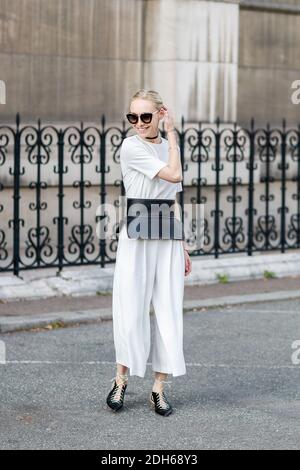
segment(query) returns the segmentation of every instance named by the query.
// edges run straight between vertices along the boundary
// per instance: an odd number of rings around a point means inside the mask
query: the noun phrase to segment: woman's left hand
[[[184,251],[185,263],[185,276],[186,276],[191,273],[191,265],[192,265],[189,254],[188,253],[185,249]]]
[[[166,132],[168,132],[174,130],[175,127],[173,115],[172,115],[171,111],[164,106],[163,108],[164,110],[164,127]]]

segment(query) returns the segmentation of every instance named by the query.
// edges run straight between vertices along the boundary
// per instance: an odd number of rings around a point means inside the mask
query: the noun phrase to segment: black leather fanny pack
[[[128,237],[132,239],[151,239],[149,240],[165,239],[184,240],[184,231],[182,221],[175,217],[175,205],[176,201],[172,199],[159,199],[127,198],[126,223]]]

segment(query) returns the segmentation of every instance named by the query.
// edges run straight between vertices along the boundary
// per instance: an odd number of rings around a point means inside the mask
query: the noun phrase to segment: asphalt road
[[[0,365],[0,449],[181,449],[300,449],[300,365],[292,357],[299,359],[300,355],[292,347],[293,342],[300,341],[300,301],[280,302],[256,304],[184,314],[184,345],[187,375],[172,378],[171,389],[166,388],[166,393],[174,408],[173,414],[166,418],[157,415],[151,408],[148,400],[152,385],[152,371],[149,363],[145,378],[130,376],[123,410],[115,414],[107,408],[105,400],[115,373],[112,321],[48,331],[13,333],[0,335],[0,351],[6,349],[6,363]]]

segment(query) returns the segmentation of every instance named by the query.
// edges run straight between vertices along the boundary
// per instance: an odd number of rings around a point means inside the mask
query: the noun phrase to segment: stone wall
[[[238,39],[238,5],[233,2],[216,2],[192,0],[86,0],[9,0],[0,0],[0,78],[7,84],[7,96],[6,105],[1,107],[1,121],[12,121],[17,110],[25,121],[39,117],[49,120],[97,120],[104,112],[109,120],[120,120],[127,107],[130,96],[143,86],[159,89],[168,105],[173,107],[178,119],[184,114],[187,119],[214,120],[218,114],[225,120],[236,119]]]
[[[239,34],[238,109],[238,123],[245,124],[249,122],[249,116],[254,116],[259,124],[265,125],[268,121],[275,125],[281,122],[282,118],[286,118],[288,123],[294,125],[299,122],[300,106],[292,103],[291,99],[292,91],[291,86],[294,81],[300,79],[300,4],[298,0],[271,1],[263,0],[259,2],[249,0],[241,2]]]
[[[298,0],[223,0],[218,1],[184,0],[50,0],[0,0],[0,78],[6,85],[6,105],[0,105],[0,121],[13,121],[17,110],[25,121],[39,118],[55,121],[98,120],[103,112],[109,120],[121,120],[131,95],[141,87],[158,88],[168,105],[172,107],[178,120],[183,114],[187,120],[214,121],[218,114],[224,121],[238,120],[245,125],[253,115],[261,123],[268,121],[277,123],[284,117],[293,124],[298,120],[299,107],[291,103],[291,83],[300,77],[300,5]]]

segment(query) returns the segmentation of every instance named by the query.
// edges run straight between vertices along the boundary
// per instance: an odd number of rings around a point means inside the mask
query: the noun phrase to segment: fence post
[[[282,140],[281,145],[281,162],[280,166],[281,172],[281,206],[278,211],[281,215],[281,234],[280,238],[281,252],[284,253],[285,251],[285,244],[286,238],[285,240],[286,234],[285,232],[286,228],[286,212],[288,212],[288,209],[285,204],[286,204],[286,170],[288,169],[288,165],[286,162],[286,123],[284,119],[283,122]]]
[[[100,136],[100,173],[101,177],[100,186],[100,195],[101,207],[104,207],[106,196],[106,190],[105,183],[106,185],[105,173],[109,171],[109,167],[107,170],[105,169],[106,161],[106,140],[105,121],[105,117],[106,116],[102,115],[101,122],[102,128]],[[100,241],[100,263],[101,267],[105,267],[106,242],[106,238],[101,236]]]
[[[215,136],[215,146],[216,144],[215,155],[216,163],[211,168],[216,171],[215,197],[215,208],[212,212],[214,215],[214,248],[215,258],[219,258],[219,251],[220,243],[219,239],[220,223],[220,190],[221,192],[220,185],[220,169],[221,171],[220,160],[221,155],[220,148],[220,144],[221,136],[219,126],[220,122],[219,116],[216,121],[217,126]]]
[[[179,142],[180,154],[182,170],[182,190],[179,194],[179,202],[181,210],[182,227],[184,236],[185,239],[184,220],[184,193],[185,189],[184,182],[184,172],[186,171],[185,160],[185,141],[184,118],[182,115],[181,124],[181,131],[177,131],[179,135]]]
[[[13,202],[14,200],[13,209],[13,267],[14,275],[19,276],[20,251],[20,222],[24,227],[24,221],[20,219],[19,215],[20,205],[20,175],[24,173],[24,169],[20,172],[20,115],[21,114],[17,113],[16,118],[16,129],[14,147],[14,167],[13,169],[14,183]]]
[[[57,170],[54,166],[54,172],[58,174],[58,217],[54,218],[54,222],[57,223],[58,229],[57,239],[58,241],[57,247],[58,267],[58,274],[62,271],[63,267],[64,255],[64,223],[68,224],[66,219],[63,214],[63,200],[64,196],[63,187],[63,175],[67,172],[67,168],[64,170],[64,132],[61,127],[58,133],[58,163]]]
[[[254,205],[254,180],[255,158],[255,138],[254,121],[253,117],[251,120],[249,136],[250,140],[250,151],[248,168],[249,172],[248,200],[248,209],[247,213],[248,217],[248,249],[247,247],[248,256],[252,256],[253,252],[253,235],[254,237],[253,228],[253,217],[255,212]]]

